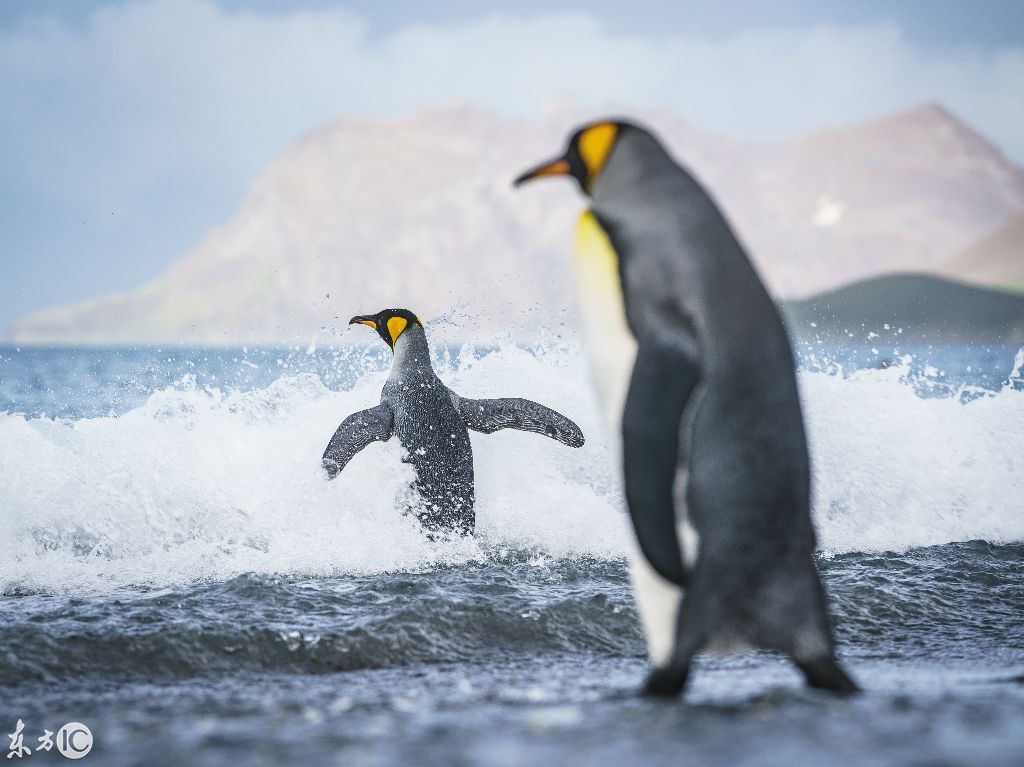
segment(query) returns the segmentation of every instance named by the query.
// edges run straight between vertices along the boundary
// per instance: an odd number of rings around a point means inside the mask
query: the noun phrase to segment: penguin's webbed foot
[[[688,675],[688,667],[681,670],[666,667],[652,669],[649,673],[642,691],[643,697],[654,697],[661,698],[678,697],[685,686]]]
[[[860,692],[860,688],[846,673],[833,657],[827,656],[809,661],[795,661],[804,674],[808,685],[812,687],[830,691],[838,695],[852,695]]]

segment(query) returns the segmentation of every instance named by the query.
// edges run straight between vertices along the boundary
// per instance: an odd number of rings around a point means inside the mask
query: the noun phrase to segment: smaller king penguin
[[[810,467],[793,357],[781,316],[724,216],[700,183],[673,159],[650,130],[624,120],[603,120],[580,127],[570,138],[564,153],[525,172],[514,183],[559,176],[574,178],[591,204],[579,222],[575,266],[592,370],[609,422],[620,435],[626,500],[639,547],[630,565],[653,668],[645,687],[650,694],[676,695],[684,688],[693,656],[704,648],[756,647],[783,651],[795,661],[810,685],[847,694],[857,688],[836,660],[825,595],[813,558],[815,539],[810,513]]]
[[[349,324],[362,324],[374,329],[393,351],[392,369],[381,393],[381,404],[347,417],[332,436],[321,461],[329,479],[334,479],[355,455],[372,442],[398,437],[415,472],[414,489],[423,501],[415,513],[429,531],[469,534],[475,529],[473,456],[468,430],[489,433],[508,428],[540,433],[576,449],[584,444],[583,432],[572,420],[540,404],[522,398],[468,399],[458,396],[441,382],[432,368],[425,331],[418,317],[406,309],[385,309],[374,315],[353,316]]]

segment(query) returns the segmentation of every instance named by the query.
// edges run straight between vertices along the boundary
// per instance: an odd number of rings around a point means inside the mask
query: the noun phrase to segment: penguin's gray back
[[[433,372],[426,338],[421,326],[412,326],[399,337],[395,345],[391,374],[383,387],[381,400],[390,406],[394,414],[394,432],[406,452],[406,461],[412,464],[416,474],[415,485],[424,507],[416,511],[427,528],[471,531],[474,526],[474,480],[472,452],[468,431],[453,403],[451,392]]]

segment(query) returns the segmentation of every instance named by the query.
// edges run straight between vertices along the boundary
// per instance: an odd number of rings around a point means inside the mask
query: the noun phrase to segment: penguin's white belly
[[[574,267],[586,352],[593,380],[605,418],[616,467],[622,467],[621,442],[622,415],[637,351],[637,344],[626,322],[617,256],[595,218],[588,210],[581,217],[577,231]],[[631,580],[647,642],[650,661],[656,666],[664,666],[671,656],[675,642],[676,618],[683,592],[680,588],[657,574],[642,555],[636,542],[633,538],[629,550]],[[684,520],[679,526],[684,555],[696,555],[697,540],[691,526]]]

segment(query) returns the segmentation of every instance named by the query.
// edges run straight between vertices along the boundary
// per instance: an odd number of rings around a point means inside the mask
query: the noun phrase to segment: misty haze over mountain
[[[31,315],[14,325],[10,338],[20,342],[97,343],[140,342],[203,343],[303,343],[325,326],[343,326],[351,314],[404,305],[428,318],[460,308],[475,321],[468,334],[506,329],[519,336],[569,320],[573,299],[568,269],[575,218],[585,203],[572,183],[551,181],[516,193],[509,184],[518,170],[560,149],[572,127],[597,115],[565,103],[535,121],[516,120],[460,105],[433,108],[399,120],[344,117],[318,129],[280,155],[254,184],[240,210],[183,256],[162,276],[135,291]],[[1020,287],[1020,217],[1024,212],[1024,171],[957,118],[939,106],[929,105],[873,122],[814,133],[794,141],[772,145],[744,144],[700,131],[670,113],[645,111],[633,116],[653,125],[680,159],[711,188],[776,297],[802,298],[858,279],[890,271],[925,271],[1001,287]]]

